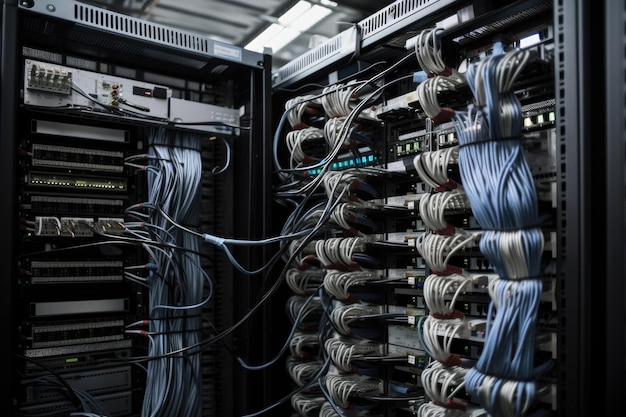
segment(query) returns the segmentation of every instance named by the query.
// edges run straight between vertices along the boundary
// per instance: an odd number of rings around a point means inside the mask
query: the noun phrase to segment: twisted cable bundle
[[[536,322],[542,287],[540,264],[543,248],[543,235],[540,226],[537,198],[533,176],[525,159],[520,142],[522,123],[521,106],[513,90],[513,83],[531,57],[529,51],[515,50],[508,53],[497,53],[469,67],[466,74],[468,84],[476,102],[464,112],[456,112],[455,119],[460,148],[459,163],[462,181],[478,224],[484,229],[480,242],[480,250],[501,277],[490,284],[489,291],[492,300],[488,311],[486,337],[483,351],[475,366],[466,375],[466,389],[493,416],[519,416],[524,414],[532,403],[536,393],[535,377],[542,371],[534,367],[535,334]]]

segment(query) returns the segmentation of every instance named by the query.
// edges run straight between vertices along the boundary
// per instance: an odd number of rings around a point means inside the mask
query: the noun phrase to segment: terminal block
[[[58,66],[48,65],[40,63],[31,63],[28,67],[28,88],[33,89],[68,95],[71,93],[72,83],[72,72],[64,68]]]

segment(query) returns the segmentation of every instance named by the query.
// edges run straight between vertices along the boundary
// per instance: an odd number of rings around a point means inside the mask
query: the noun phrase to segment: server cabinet
[[[229,256],[251,269],[265,259],[267,248],[225,248],[219,238],[256,239],[268,235],[270,193],[268,139],[270,132],[270,57],[212,40],[202,35],[176,30],[73,1],[4,1],[2,7],[2,127],[3,211],[5,215],[2,288],[3,376],[2,408],[5,415],[70,415],[73,411],[112,415],[238,415],[247,406],[233,399],[264,381],[262,376],[244,377],[231,352],[264,351],[263,341],[251,346],[244,316],[263,278],[233,268]]]
[[[612,412],[610,403],[595,408],[587,394],[596,382],[609,391],[616,386],[616,370],[624,367],[614,354],[623,347],[623,337],[595,321],[598,308],[613,318],[623,316],[621,278],[596,280],[592,259],[592,246],[611,257],[604,275],[621,274],[623,241],[615,235],[622,227],[593,227],[599,217],[619,226],[623,221],[621,181],[623,177],[622,144],[622,105],[616,105],[622,89],[605,86],[610,104],[591,100],[603,88],[593,85],[592,67],[605,70],[612,86],[622,85],[618,49],[622,42],[620,6],[593,6],[586,2],[548,1],[472,2],[458,1],[397,1],[282,67],[273,76],[274,107],[287,109],[275,138],[275,163],[286,171],[278,198],[313,186],[316,177],[340,173],[355,185],[336,201],[353,211],[334,214],[329,227],[304,249],[293,268],[314,264],[319,274],[296,272],[301,286],[289,286],[296,296],[313,289],[312,281],[322,284],[322,312],[331,317],[342,315],[345,331],[334,321],[334,332],[320,322],[320,338],[331,342],[315,358],[329,364],[318,388],[299,402],[324,409],[351,414],[352,406],[376,415],[446,415],[453,412],[498,415],[582,415]],[[517,276],[542,281],[538,305],[531,309],[534,369],[524,376],[505,366],[489,371],[490,359],[509,364],[498,351],[506,345],[522,356],[519,339],[496,339],[498,321],[508,314],[500,298],[479,290],[508,274],[482,251],[493,234],[506,234],[515,229],[481,217],[485,207],[499,207],[489,186],[473,189],[474,197],[462,202],[452,195],[498,172],[491,186],[506,188],[512,165],[506,168],[493,161],[482,163],[478,146],[466,137],[496,122],[498,115],[474,124],[470,132],[459,117],[483,115],[506,93],[484,87],[501,75],[487,81],[487,64],[526,51],[535,58],[521,65],[513,87],[521,117],[514,123],[520,130],[513,134],[490,134],[496,148],[518,137],[536,194],[522,201],[537,199],[539,218],[518,228],[520,235],[537,226],[543,233],[544,243],[538,272]],[[536,389],[526,406],[513,405],[506,411],[501,391],[484,388],[491,383]],[[333,256],[335,241],[357,240],[349,257]],[[592,139],[606,117],[610,133],[606,148]],[[591,30],[591,18],[606,19],[612,24],[610,33]],[[335,338],[354,354],[333,357]],[[593,358],[605,357],[597,338],[606,339],[606,362],[597,365]],[[457,234],[466,238],[474,232],[478,244],[451,238]],[[300,365],[289,359],[287,367],[303,366],[310,358],[300,357]],[[456,243],[435,248],[434,241],[447,239]],[[334,292],[337,287],[348,288],[348,298]],[[364,338],[371,343],[369,353],[360,348]],[[344,397],[340,386],[354,389]],[[529,399],[517,391],[517,402]],[[354,304],[370,308],[358,312]],[[298,415],[307,415],[292,404]],[[435,370],[441,378],[432,382]]]

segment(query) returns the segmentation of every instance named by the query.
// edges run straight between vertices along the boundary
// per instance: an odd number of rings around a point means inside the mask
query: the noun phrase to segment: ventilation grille
[[[355,47],[352,35],[356,32],[352,30],[346,30],[328,41],[278,69],[274,74],[274,86],[284,83],[296,75],[310,69],[316,65],[322,63],[326,65],[336,61],[328,58],[338,59],[354,52]],[[399,0],[358,23],[361,33],[360,37],[357,41],[361,42],[398,23],[406,21],[407,17],[414,15],[431,5],[442,0]]]
[[[307,68],[332,56],[340,52],[342,48],[342,38],[340,35],[332,38],[323,44],[302,55],[298,58],[281,67],[277,72],[278,80],[284,80]]]
[[[502,30],[510,26],[523,21],[532,21],[532,18],[536,16],[545,16],[549,13],[551,13],[552,8],[552,4],[542,4],[517,13],[517,14],[510,16],[485,26],[480,27],[453,40],[461,44],[467,41],[471,41]]]
[[[74,20],[90,26],[99,28],[166,45],[205,54],[209,53],[209,43],[207,39],[201,36],[156,24],[132,17],[120,15],[119,14],[84,4],[76,4],[74,7]]]
[[[369,37],[370,37],[412,14],[419,11],[428,5],[437,1],[438,0],[406,0],[402,1],[397,1],[385,8],[358,23],[361,28],[363,41]]]

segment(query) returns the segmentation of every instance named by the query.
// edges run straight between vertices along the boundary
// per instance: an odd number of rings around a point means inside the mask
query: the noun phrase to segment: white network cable
[[[455,234],[449,235],[443,235],[432,233],[424,233],[416,238],[415,245],[418,251],[424,260],[435,273],[441,273],[447,270],[450,258],[460,249],[467,247],[478,239],[479,234],[475,234],[469,233],[461,229],[457,228]]]
[[[434,189],[444,185],[449,181],[448,168],[453,164],[458,163],[459,147],[455,146],[432,151],[425,151],[415,156],[413,160],[413,164],[421,180]]]
[[[331,397],[333,402],[338,406],[344,408],[349,408],[351,398],[360,396],[367,393],[378,393],[382,392],[381,381],[368,377],[356,374],[333,375],[329,374],[325,378],[325,382],[326,388]]]
[[[382,314],[383,310],[381,306],[362,303],[354,303],[352,304],[339,305],[331,311],[330,318],[339,333],[346,336],[351,335],[350,323],[360,319],[364,316],[377,315]]]
[[[298,96],[286,101],[285,108],[288,114],[288,121],[291,127],[293,128],[297,126],[303,122],[302,117],[309,107],[321,104],[318,98],[314,98],[317,96],[311,95],[306,95],[304,96]]]
[[[322,405],[326,400],[323,396],[300,392],[293,395],[290,400],[291,405],[293,409],[297,412],[299,416],[304,417],[318,417],[320,409]]]
[[[419,209],[420,217],[431,231],[444,231],[451,228],[445,217],[445,213],[454,210],[461,210],[468,209],[470,206],[467,196],[461,188],[433,193],[426,193],[421,196],[419,202]]]
[[[287,133],[286,138],[286,142],[290,155],[290,168],[294,168],[305,162],[311,162],[312,158],[303,150],[303,144],[307,141],[315,141],[324,138],[324,133],[321,129],[314,127],[308,127],[297,130],[293,130]]]
[[[323,266],[328,268],[337,265],[349,266],[354,263],[353,258],[354,253],[360,250],[362,250],[366,241],[364,238],[356,237],[351,237],[343,238],[340,237],[336,238],[331,238],[324,240],[319,240],[315,242],[315,249],[316,257],[319,259]]]
[[[320,360],[302,360],[288,356],[286,363],[286,369],[292,379],[299,387],[303,387],[315,377],[323,367],[323,362]]]
[[[337,83],[324,88],[322,92],[324,94],[321,99],[321,103],[326,115],[330,118],[341,116],[346,116],[351,113],[355,106],[355,102],[360,101],[360,99],[355,96],[355,91],[361,84],[357,80],[352,80],[345,84]]]
[[[323,346],[337,368],[345,372],[352,372],[353,370],[352,360],[361,357],[376,354],[380,354],[381,348],[379,344],[366,339],[354,339],[341,336],[327,339]]]
[[[303,296],[317,289],[324,282],[325,270],[321,269],[312,269],[302,270],[298,268],[291,268],[286,272],[285,281],[286,283],[295,294]]]
[[[296,331],[290,340],[289,343],[290,354],[295,358],[304,359],[308,359],[311,353],[318,350],[320,346],[320,335],[316,332],[310,332]]]
[[[307,320],[310,320],[310,315],[317,320],[323,312],[323,308],[319,299],[315,298],[311,299],[298,295],[293,295],[287,300],[286,307],[287,313],[292,323],[296,325],[299,329],[307,329]]]
[[[357,286],[361,286],[365,284],[369,281],[379,280],[381,275],[376,271],[367,271],[363,270],[346,272],[337,270],[328,270],[325,275],[323,281],[324,288],[338,300],[347,300],[350,296],[350,289]]]
[[[425,279],[423,288],[424,298],[429,310],[429,311],[441,316],[450,316],[453,312],[455,303],[458,296],[462,294],[467,286],[472,283],[472,279],[459,274],[441,275],[431,274]]]

